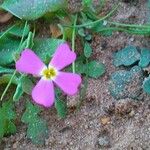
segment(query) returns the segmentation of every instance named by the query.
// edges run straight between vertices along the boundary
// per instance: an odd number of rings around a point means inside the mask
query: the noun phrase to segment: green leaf
[[[16,132],[16,128],[14,122],[15,117],[16,119],[16,114],[13,109],[14,107],[12,103],[12,101],[6,101],[8,102],[4,102],[2,105],[2,107],[0,107],[0,138],[1,138],[5,135],[12,134]]]
[[[23,76],[21,79],[21,81],[22,89],[25,93],[30,95],[32,91],[34,85],[32,81],[26,76]]]
[[[49,63],[50,59],[54,53],[56,49],[60,44],[64,42],[64,40],[56,39],[52,39],[48,38],[44,39],[43,38],[41,39],[36,39],[34,40],[34,44],[33,49],[36,53],[44,62]]]
[[[59,99],[56,99],[55,102],[55,107],[57,111],[57,115],[61,118],[65,118],[67,115],[67,106],[66,102],[63,101]]]
[[[1,57],[0,61],[0,65],[3,66],[7,65],[13,62],[14,61],[13,57],[14,51],[15,53],[18,49],[20,42],[20,41],[14,38],[10,38],[9,36],[9,38],[5,36],[5,39],[3,36],[3,39],[0,39],[0,59]]]
[[[10,69],[6,68],[0,66],[0,74],[9,73],[9,74],[14,72],[14,69]]]
[[[1,117],[0,120],[0,139],[4,136],[5,132],[5,119],[3,115],[1,113],[2,113],[0,109],[0,117]]]
[[[78,34],[82,37],[85,37],[86,36],[85,32],[83,28],[79,28],[78,30]]]
[[[89,58],[90,57],[92,53],[92,49],[89,43],[87,42],[85,42],[84,49],[84,53],[85,57]]]
[[[5,114],[5,118],[10,119],[8,120],[15,119],[16,115],[16,114],[13,110],[14,106],[11,100],[7,101],[2,104],[2,111],[4,116]]]
[[[3,4],[2,3],[1,8],[7,11],[8,11],[17,17],[21,19],[30,20],[34,20],[42,16],[46,13],[49,12],[53,12],[58,10],[67,6],[66,4],[66,0],[34,0],[35,1],[27,0],[5,0]]]
[[[9,82],[12,76],[12,74],[6,74],[0,77],[0,84],[5,84]],[[18,83],[18,78],[15,76],[12,81],[11,84],[13,84],[17,85]]]
[[[18,23],[20,24],[16,24],[8,33],[19,37],[22,37],[23,33],[25,37],[26,36],[27,36],[30,30],[30,28],[28,24],[24,29],[24,24],[22,23]]]
[[[45,142],[45,138],[48,138],[48,129],[46,121],[45,121],[41,119],[39,119],[35,120],[32,124],[31,122],[28,126],[27,133],[27,137],[31,139],[34,144],[43,145]]]
[[[33,143],[38,144],[44,144],[45,140],[48,136],[48,128],[45,120],[39,118],[41,117],[38,116],[38,112],[39,114],[41,110],[39,108],[28,101],[26,106],[26,110],[23,115],[21,121],[27,124],[28,124],[27,135],[27,137],[31,139]]]
[[[101,76],[105,73],[105,68],[104,64],[103,64],[100,62],[94,61],[92,61],[87,64],[86,65],[86,72],[88,76],[93,78],[97,78]]]
[[[10,134],[14,134],[16,132],[16,128],[15,124],[11,121],[9,121],[7,126],[7,130],[5,132],[6,135]]]
[[[38,117],[39,119],[38,114],[40,111],[41,111],[39,107],[35,105],[34,105],[30,102],[28,101],[26,106],[26,110],[23,115],[21,121],[25,123],[32,123],[35,119],[36,121]]]
[[[16,90],[13,96],[13,101],[17,102],[17,100],[18,102],[23,94],[23,91],[21,83],[20,82],[17,86]]]

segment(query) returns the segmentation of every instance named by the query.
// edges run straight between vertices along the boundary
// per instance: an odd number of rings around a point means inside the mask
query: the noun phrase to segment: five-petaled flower
[[[53,105],[55,99],[54,86],[55,84],[62,89],[63,92],[69,95],[73,95],[77,93],[78,92],[78,88],[81,83],[81,79],[80,75],[73,73],[65,72],[61,71],[63,68],[71,64],[76,58],[76,54],[70,50],[69,46],[65,43],[59,45],[56,51],[53,56],[53,57],[48,66],[45,65],[40,59],[33,51],[29,49],[25,49],[22,53],[20,58],[16,63],[16,70],[23,73],[27,74],[31,74],[35,76],[41,77],[40,81],[37,84],[33,89],[32,92],[32,97],[35,102],[46,107],[49,107]]]

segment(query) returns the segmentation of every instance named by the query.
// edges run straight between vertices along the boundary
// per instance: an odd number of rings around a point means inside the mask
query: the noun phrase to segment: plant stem
[[[136,28],[146,28],[150,29],[150,25],[144,25],[130,24],[126,24],[122,23],[114,22],[107,21],[108,23],[114,25],[123,27]]]
[[[5,89],[2,94],[1,98],[0,99],[2,101],[4,97],[10,86],[14,77],[15,76],[17,71],[15,70],[13,74],[12,75],[12,76],[7,85]],[[22,36],[18,49],[19,50],[21,46],[24,39],[25,31],[25,30],[27,26],[27,22],[28,23],[26,20],[25,24]]]
[[[116,11],[120,4],[119,4],[113,8],[107,15],[93,22],[91,22],[79,25],[72,26],[66,25],[62,25],[65,27],[70,27],[79,28],[93,25],[94,24],[95,24],[107,19],[109,17]]]
[[[23,42],[25,33],[25,30],[27,26],[28,22],[26,20],[24,27],[22,37],[18,48],[19,50]]]
[[[5,33],[6,34],[17,25],[14,25],[12,26],[3,33],[0,37],[0,40],[4,35],[5,37]]]
[[[16,70],[15,70],[11,77],[11,78],[8,83],[3,93],[2,94],[1,98],[0,99],[2,101],[7,91],[11,84],[13,79],[16,74]]]
[[[75,28],[77,21],[77,15],[76,13],[73,26],[72,37],[72,49],[73,53],[75,49],[75,36],[76,28]],[[74,74],[75,72],[75,62],[73,62],[72,65],[72,70]]]

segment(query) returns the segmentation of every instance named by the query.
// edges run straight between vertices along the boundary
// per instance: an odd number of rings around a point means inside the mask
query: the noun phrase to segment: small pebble
[[[100,119],[101,124],[105,125],[110,123],[110,117],[104,116],[101,118]]]
[[[108,136],[104,135],[105,136],[100,136],[98,139],[98,146],[101,148],[109,147],[110,145],[110,140]]]

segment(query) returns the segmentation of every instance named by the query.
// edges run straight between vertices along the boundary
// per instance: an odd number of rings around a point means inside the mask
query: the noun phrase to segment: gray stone
[[[111,78],[109,84],[109,90],[111,94],[114,98],[119,100],[120,99],[130,98],[139,100],[139,95],[140,95],[142,91],[143,78],[143,73],[142,69],[138,66],[134,66],[130,71],[123,70],[114,72],[111,76]]]

